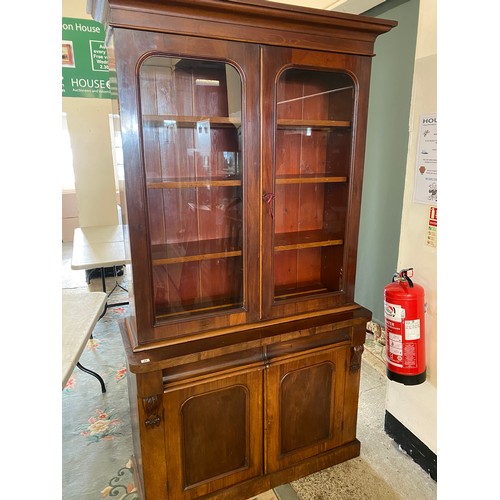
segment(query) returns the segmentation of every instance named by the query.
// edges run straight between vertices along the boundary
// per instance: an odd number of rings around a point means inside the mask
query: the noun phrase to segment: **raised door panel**
[[[258,275],[258,206],[253,200],[258,184],[258,73],[258,47],[219,40],[202,40],[164,34],[155,34],[119,29],[115,33],[117,68],[123,129],[124,166],[129,208],[129,227],[134,278],[137,344],[171,340],[209,330],[246,323],[259,317],[258,286],[251,285]]]
[[[262,173],[263,198],[262,249],[262,317],[274,318],[334,308],[353,302],[359,217],[370,62],[369,58],[265,46],[262,50]]]
[[[243,374],[230,376],[178,389],[167,390],[164,396],[165,400],[167,420],[165,428],[166,435],[168,495],[171,500],[181,499],[186,500],[209,494],[262,474],[262,370],[258,369]]]
[[[267,443],[266,472],[273,472],[293,465],[301,461],[343,444],[342,427],[346,356],[347,348],[341,348],[272,363],[266,372],[266,437]]]

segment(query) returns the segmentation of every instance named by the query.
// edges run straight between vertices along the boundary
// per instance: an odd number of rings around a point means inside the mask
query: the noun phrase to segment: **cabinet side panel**
[[[343,437],[344,441],[350,441],[356,437],[360,382],[361,358],[364,348],[364,344],[366,336],[366,329],[365,325],[353,327],[353,345],[350,349],[349,357],[346,359],[345,396],[345,402],[343,416]]]
[[[134,474],[136,486],[139,490],[139,498],[144,498],[143,485],[144,484],[142,458],[140,435],[140,430],[138,414],[137,385],[137,377],[128,368],[127,373],[127,379],[130,408],[130,413],[132,432],[133,448]]]
[[[164,500],[166,496],[166,490],[167,478],[165,465],[165,443],[163,438],[165,430],[165,417],[163,404],[161,371],[154,371],[148,373],[137,375],[137,407],[141,446],[144,496],[146,500],[150,498],[157,500]]]

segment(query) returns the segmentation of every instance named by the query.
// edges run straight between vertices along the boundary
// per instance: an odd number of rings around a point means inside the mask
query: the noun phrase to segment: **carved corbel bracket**
[[[364,345],[362,344],[360,345],[351,347],[350,369],[350,373],[354,373],[358,371],[360,369],[361,365],[361,361],[362,355],[364,351]]]
[[[145,423],[146,428],[150,429],[160,425],[159,407],[160,407],[160,395],[154,395],[142,398],[142,402],[144,410],[146,416]]]

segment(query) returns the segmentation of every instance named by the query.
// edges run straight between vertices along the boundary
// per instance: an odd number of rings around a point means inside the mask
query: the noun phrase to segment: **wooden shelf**
[[[335,235],[329,234],[319,230],[310,230],[312,231],[307,231],[288,233],[277,233],[275,236],[275,243],[274,248],[275,252],[319,247],[343,245],[343,239],[336,238]]]
[[[242,180],[237,178],[215,177],[200,179],[175,179],[163,180],[157,179],[148,181],[147,186],[150,189],[182,188],[213,187],[222,187],[229,186],[238,187],[242,185]],[[280,176],[276,178],[276,185],[298,184],[333,183],[347,183],[347,176],[330,176],[322,174],[315,174],[293,175]]]
[[[216,259],[222,259],[232,257],[237,257],[242,255],[242,251],[239,244],[232,239],[226,238],[222,239],[217,239],[158,245],[152,246],[152,262],[155,266]]]
[[[316,120],[294,119],[278,119],[278,128],[305,129],[309,128],[316,129],[328,129],[334,127],[347,128],[351,127],[351,121],[331,120]]]
[[[144,125],[156,127],[166,127],[175,125],[182,128],[196,128],[198,122],[208,121],[211,127],[220,128],[233,127],[237,128],[241,126],[241,119],[237,118],[217,116],[200,116],[178,115],[142,115]]]
[[[187,305],[178,306],[178,307],[173,306],[167,309],[161,310],[161,307],[158,308],[157,317],[160,320],[165,320],[171,317],[182,317],[183,314],[188,315],[202,313],[218,312],[230,309],[241,308],[241,302],[234,298],[230,298],[220,302],[215,301],[211,301],[207,303],[201,303],[187,306]]]
[[[292,174],[290,175],[282,175],[276,178],[276,185],[291,184],[321,183],[343,183],[347,182],[347,176],[330,176],[323,174],[300,174],[296,175]]]
[[[178,127],[195,128],[199,122],[203,122],[208,121],[212,127],[241,127],[241,119],[232,117],[212,116],[168,115],[143,115],[143,123],[150,126],[160,127],[177,125]],[[290,128],[305,129],[310,128],[315,129],[342,128],[347,128],[351,127],[351,121],[343,120],[320,120],[298,119],[278,119],[278,128]]]
[[[307,295],[312,295],[327,292],[328,288],[321,283],[299,283],[294,286],[289,286],[291,285],[277,287],[275,291],[275,299],[283,299],[294,298]]]
[[[187,179],[168,179],[163,180],[159,179],[149,180],[146,185],[150,189],[165,189],[169,188],[173,189],[186,188],[213,187],[220,187],[231,186],[238,187],[242,185],[241,179],[230,177],[205,177],[207,178]]]

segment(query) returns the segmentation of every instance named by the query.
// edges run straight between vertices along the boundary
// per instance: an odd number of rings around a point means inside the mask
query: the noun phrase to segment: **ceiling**
[[[384,2],[386,0],[270,0],[280,3],[292,5],[308,7],[341,12],[355,14],[360,14]]]

